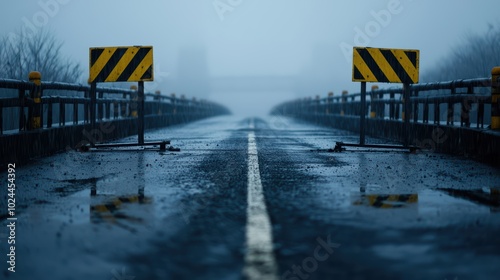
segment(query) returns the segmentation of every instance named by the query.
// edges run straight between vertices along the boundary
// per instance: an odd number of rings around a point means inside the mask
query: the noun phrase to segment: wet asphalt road
[[[500,170],[473,161],[423,151],[413,154],[403,152],[351,148],[341,153],[326,153],[337,141],[356,142],[358,137],[347,132],[314,126],[279,117],[257,118],[233,117],[216,118],[148,132],[145,140],[172,139],[172,145],[181,148],[181,152],[160,152],[156,149],[104,149],[85,153],[73,151],[42,159],[27,166],[16,168],[16,273],[7,272],[8,234],[6,215],[7,197],[2,188],[0,206],[2,225],[0,240],[2,272],[0,279],[109,279],[117,280],[178,279],[297,279],[497,279],[500,271],[500,197],[495,194],[500,186]],[[384,143],[379,140],[367,138],[368,143]],[[1,172],[0,179],[7,180],[7,172]]]

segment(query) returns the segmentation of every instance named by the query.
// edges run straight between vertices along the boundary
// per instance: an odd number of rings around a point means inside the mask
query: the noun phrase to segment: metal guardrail
[[[41,117],[41,128],[50,128],[54,126],[65,126],[82,123],[91,123],[90,115],[90,86],[78,84],[72,84],[56,82],[42,82],[40,87],[42,112]],[[209,116],[230,113],[227,109],[220,105],[212,102],[181,97],[168,96],[150,93],[145,93],[145,115],[172,115],[195,114],[202,116]],[[133,115],[134,106],[137,107],[136,90],[104,87],[97,87],[96,121],[137,117]],[[29,110],[35,105],[34,101],[30,96],[30,92],[36,90],[36,85],[32,82],[8,79],[0,79],[0,89],[17,89],[18,97],[0,97],[0,135],[4,133],[3,124],[3,113],[5,108],[17,108],[18,126],[15,130],[22,131],[28,129],[27,123]],[[64,96],[52,95],[44,96],[44,92],[54,93],[60,91],[76,93],[76,96]],[[67,120],[67,111],[72,112],[71,119]],[[53,122],[56,117],[56,123]]]
[[[491,78],[481,78],[479,79],[460,80],[434,83],[416,84],[410,86],[411,98],[410,96],[411,110],[409,114],[404,113],[403,88],[377,89],[373,88],[371,92],[367,92],[368,104],[365,114],[373,118],[382,118],[392,120],[404,120],[405,115],[408,115],[413,122],[429,123],[430,118],[436,125],[446,124],[452,126],[459,121],[461,127],[471,127],[471,112],[475,111],[474,119],[477,128],[484,128],[485,122],[489,118],[489,114],[485,114],[485,106],[491,105],[492,101],[490,90],[492,83]],[[330,115],[335,114],[343,116],[361,116],[361,108],[360,93],[354,94],[344,94],[340,96],[329,96],[325,98],[305,98],[283,103],[273,108],[272,113],[299,117],[313,114],[318,115]],[[483,94],[477,89],[486,89]],[[460,109],[456,109],[459,105]]]

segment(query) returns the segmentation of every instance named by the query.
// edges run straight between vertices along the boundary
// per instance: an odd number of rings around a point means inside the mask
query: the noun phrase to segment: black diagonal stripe
[[[107,211],[108,212],[112,212],[117,210],[117,206],[113,204],[109,203],[111,204],[107,204],[103,205]],[[100,209],[97,208],[101,206],[101,205],[97,206],[91,206],[91,212],[97,211],[98,212],[105,212]]]
[[[405,51],[405,53],[409,59],[412,63],[415,68],[417,68],[417,52],[415,51]]]
[[[137,52],[134,57],[121,74],[118,78],[117,81],[127,81],[147,54],[151,49],[152,48],[140,48]]]
[[[389,82],[388,78],[384,74],[379,66],[370,54],[367,49],[359,49],[357,50],[361,57],[367,65],[370,70],[371,70],[378,82]]]
[[[114,204],[110,203],[111,204],[107,204],[105,205],[109,212],[113,212],[117,210],[118,208],[118,206]]]
[[[114,53],[100,72],[96,77],[94,81],[95,82],[104,82],[109,75],[113,70],[114,68],[118,63],[121,58],[125,53],[127,49],[128,48],[118,48]]]
[[[414,83],[411,78],[400,63],[399,61],[394,55],[391,50],[385,49],[387,50],[381,50],[381,52],[391,66],[394,71],[398,76],[402,83]]]
[[[408,202],[408,201],[411,197],[413,195],[401,195],[398,197],[398,201],[402,202],[406,202],[404,203]]]
[[[387,199],[389,197],[385,196],[378,196],[372,206],[375,207],[379,208],[383,206],[386,203],[384,203]]]
[[[90,68],[92,68],[95,63],[102,53],[103,53],[104,49],[102,48],[98,49],[93,49],[91,50],[90,59]]]
[[[153,75],[153,68],[151,65],[146,72],[145,72],[141,78],[141,80],[147,79],[151,79]]]
[[[365,79],[359,70],[355,65],[354,68],[354,73],[353,75],[354,79],[359,80],[363,80]]]
[[[120,201],[123,203],[131,203],[131,199],[126,197],[121,197],[123,198],[119,198],[119,202]]]

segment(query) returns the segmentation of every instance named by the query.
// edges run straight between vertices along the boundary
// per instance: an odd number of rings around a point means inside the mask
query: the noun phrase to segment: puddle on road
[[[382,193],[371,193],[366,191],[366,188],[361,187],[359,192],[351,192],[351,206],[362,206],[381,209],[407,208],[415,205],[418,209],[420,214],[441,210],[446,212],[450,212],[454,211],[459,212],[468,211],[468,213],[483,213],[488,209],[495,213],[500,211],[500,193],[498,188],[471,190],[439,189],[436,190],[426,189],[417,193],[408,194]]]
[[[442,188],[438,190],[450,195],[449,196],[463,199],[471,201],[482,205],[489,206],[492,212],[500,212],[500,188],[492,188],[488,189],[486,188],[475,190],[459,190]]]
[[[297,201],[300,207],[307,207],[313,214],[315,218],[328,223],[344,224],[349,226],[374,229],[382,227],[396,229],[430,227],[439,227],[458,224],[494,223],[495,218],[489,216],[497,213],[489,206],[477,203],[463,198],[453,197],[442,191],[429,189],[414,191],[408,188],[399,193],[393,187],[392,189],[376,184],[365,185],[361,188],[341,183],[328,183],[314,189],[309,193],[315,197]]]
[[[183,195],[194,195],[214,186],[209,182],[175,182],[160,185],[152,184],[148,189],[155,196],[145,195],[145,185],[147,178],[142,178],[143,174],[130,174],[126,177],[111,175],[100,177],[80,179],[64,180],[68,183],[74,184],[56,192],[62,193],[66,201],[58,207],[57,212],[53,214],[54,218],[63,222],[73,224],[90,223],[98,225],[111,225],[135,232],[137,224],[153,224],[173,215],[188,221],[190,213],[197,212],[188,204],[179,202],[178,192],[182,191]]]
[[[53,189],[54,192],[59,194],[64,197],[78,192],[86,189],[90,186],[91,190],[95,189],[98,184],[107,184],[118,181],[118,177],[114,173],[109,175],[100,177],[96,177],[77,179],[69,179],[59,181],[68,184],[61,187],[57,187]]]
[[[494,194],[488,193],[481,189],[477,190],[461,190],[439,189],[437,190],[426,190],[421,192],[421,197],[425,194],[425,203],[419,206],[421,212],[436,210],[444,212],[451,212],[459,214],[462,213],[470,214],[477,213],[498,213],[500,202],[500,196]]]
[[[429,244],[385,244],[383,245],[377,245],[372,247],[372,250],[378,255],[385,258],[396,261],[404,259],[410,259],[414,262],[431,262],[434,260],[430,260],[428,252],[434,247]]]
[[[151,204],[153,200],[152,198],[141,195],[133,195],[131,196],[124,196],[109,200],[104,203],[100,204],[90,205],[90,219],[92,223],[102,223],[102,222],[114,224],[118,224],[122,221],[126,221],[136,223],[140,223],[144,222],[144,218],[139,215],[134,215],[126,214],[124,210],[130,210],[130,206],[134,205]],[[133,211],[136,212],[141,212],[139,211]]]
[[[361,194],[359,198],[356,198],[356,195],[353,195],[354,200],[351,205],[365,205],[377,208],[387,209],[390,208],[399,208],[407,206],[409,204],[418,203],[418,194]]]

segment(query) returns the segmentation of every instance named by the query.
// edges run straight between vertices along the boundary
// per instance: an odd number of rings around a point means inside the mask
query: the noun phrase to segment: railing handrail
[[[410,85],[410,89],[413,91],[426,91],[435,90],[450,89],[448,90],[460,88],[479,87],[491,87],[491,78],[477,78],[475,79],[464,79],[448,81],[444,82],[422,83],[418,84]]]
[[[0,78],[0,88],[12,89],[16,89],[27,90],[32,89],[34,86],[34,84],[30,82],[26,81],[17,80],[13,79],[8,79]]]
[[[63,90],[81,92],[90,92],[90,86],[82,84],[76,84],[60,82],[55,82],[41,81],[41,90]],[[35,86],[32,82],[21,80],[0,78],[0,88],[11,89],[28,90],[32,90]],[[129,89],[120,88],[104,87],[96,87],[96,92],[100,93],[113,94],[124,94],[128,95],[135,94],[136,91]],[[167,99],[168,100],[184,100],[180,98],[175,98],[170,96],[164,95],[159,95],[154,93],[146,92],[145,95],[159,98],[163,100]]]
[[[461,126],[470,127],[472,110],[476,111],[474,116],[477,128],[484,128],[486,108],[485,106],[493,103],[492,94],[476,90],[476,88],[491,88],[493,84],[492,78],[478,78],[476,79],[466,79],[450,81],[410,85],[409,114],[405,114],[403,95],[403,87],[397,88],[373,89],[367,93],[367,102],[363,114],[372,118],[387,118],[394,120],[404,121],[404,116],[408,116],[415,122],[421,121],[426,123],[431,119],[438,125],[443,117],[448,124],[453,125],[454,121],[459,117]],[[360,93],[344,94],[340,96],[333,96],[329,93],[328,97],[304,98],[288,101],[278,105],[272,109],[272,113],[281,112],[298,116],[313,115],[321,115],[360,116],[362,108],[362,102],[359,97]],[[434,92],[440,90],[450,90],[446,93]],[[439,108],[446,103],[447,109]],[[428,109],[432,105],[433,115]],[[460,104],[460,109],[454,108]]]
[[[474,79],[462,79],[442,82],[438,82],[415,84],[410,85],[410,91],[413,93],[418,93],[427,91],[442,90],[453,90],[467,88],[467,89],[472,88],[481,87],[488,88],[492,86],[491,78],[476,78]],[[332,101],[336,102],[340,102],[344,99],[348,102],[354,102],[355,97],[360,97],[362,93],[352,93],[347,95],[337,96],[331,96],[319,98],[301,98],[283,103],[305,102],[303,101],[314,103],[314,102],[327,103]],[[369,91],[367,93],[368,100],[370,99],[370,95],[373,94],[377,96],[381,95],[392,94],[396,95],[397,94],[402,95],[403,91],[403,87],[393,87],[389,88],[386,88]],[[474,95],[485,96],[482,94],[472,93]],[[471,95],[471,92],[466,94]]]
[[[137,117],[139,103],[137,90],[130,89],[105,87],[96,87],[97,97],[93,106],[90,96],[91,87],[89,85],[47,81],[36,84],[31,81],[26,81],[0,78],[0,88],[17,90],[17,95],[0,96],[0,136],[4,132],[3,121],[3,109],[19,108],[17,115],[18,119],[8,125],[15,128],[17,122],[19,131],[33,129],[27,126],[32,123],[38,124],[35,128],[51,128],[57,115],[60,124],[66,124],[67,113],[73,110],[73,116],[69,115],[75,125],[83,120],[85,124],[98,121],[131,117]],[[155,115],[170,115],[187,114],[208,116],[218,114],[226,114],[230,112],[224,106],[210,101],[195,99],[189,99],[182,96],[178,97],[174,95],[170,96],[147,92],[144,96],[144,102],[147,106],[148,114]],[[66,95],[54,94],[53,91],[69,91],[77,94]],[[69,110],[65,110],[66,106],[71,106]],[[33,97],[34,92],[39,94]],[[25,109],[27,110],[27,119]]]

